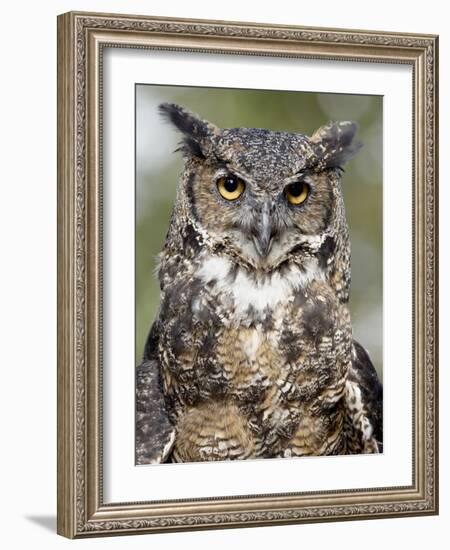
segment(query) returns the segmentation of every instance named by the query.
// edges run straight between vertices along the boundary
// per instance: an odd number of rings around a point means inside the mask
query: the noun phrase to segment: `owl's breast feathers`
[[[362,348],[352,340],[350,318],[347,307],[339,301],[327,281],[317,259],[312,258],[304,265],[291,264],[271,273],[259,274],[237,266],[225,257],[203,251],[191,261],[182,260],[175,269],[169,265],[164,281],[159,318],[147,346],[145,360],[157,361],[160,369],[159,396],[154,405],[167,410],[167,418],[160,414],[151,434],[166,451],[172,445],[170,425],[175,433],[171,459],[179,461],[215,460],[256,457],[291,456],[378,452],[381,439],[380,385],[370,360]]]

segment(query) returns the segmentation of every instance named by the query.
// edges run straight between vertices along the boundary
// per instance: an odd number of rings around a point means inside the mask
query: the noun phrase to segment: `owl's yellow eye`
[[[309,193],[309,186],[303,182],[299,181],[290,184],[286,186],[285,191],[286,196],[290,204],[295,205],[299,205],[305,201]]]
[[[243,180],[232,174],[226,176],[220,177],[217,182],[217,187],[220,194],[223,198],[229,201],[233,201],[237,199],[241,196],[245,189],[245,184]]]

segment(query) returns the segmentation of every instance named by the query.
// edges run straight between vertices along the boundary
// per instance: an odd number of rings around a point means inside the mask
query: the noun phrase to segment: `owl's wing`
[[[376,371],[367,352],[357,341],[353,341],[352,365],[349,371],[348,382],[347,401],[350,412],[350,416],[355,420],[354,425],[359,431],[364,444],[364,448],[378,447],[378,452],[382,452],[383,436],[383,388],[380,382]],[[376,446],[372,444],[374,439],[376,443]]]
[[[175,430],[169,419],[162,388],[158,361],[155,355],[149,356],[149,340],[156,338],[155,332],[152,328],[147,344],[143,362],[138,367],[136,373],[136,465],[160,463],[166,461],[171,451],[175,438]]]

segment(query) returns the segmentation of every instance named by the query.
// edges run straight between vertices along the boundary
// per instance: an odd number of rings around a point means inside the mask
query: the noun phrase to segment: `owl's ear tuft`
[[[310,139],[321,164],[328,168],[340,168],[358,152],[363,144],[355,137],[358,130],[358,126],[355,122],[345,121],[343,122],[331,122],[326,125],[319,128]]]
[[[193,156],[200,158],[205,158],[211,150],[211,138],[216,133],[217,129],[214,125],[197,117],[196,115],[178,105],[170,103],[163,103],[159,105],[159,111],[162,116],[170,121],[183,135],[183,140],[179,149],[186,157]]]

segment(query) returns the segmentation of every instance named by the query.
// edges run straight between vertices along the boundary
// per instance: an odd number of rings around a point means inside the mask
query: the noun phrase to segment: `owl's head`
[[[327,263],[327,254],[336,254],[336,246],[349,245],[340,182],[340,177],[344,163],[354,155],[361,145],[355,141],[356,124],[352,122],[332,122],[320,128],[310,137],[303,134],[248,128],[221,129],[177,105],[165,103],[159,106],[161,113],[171,121],[182,134],[181,150],[186,160],[181,192],[178,199],[184,201],[194,224],[214,242],[223,244],[223,254],[229,254],[237,261],[268,272],[290,259],[300,264],[308,257],[320,255],[321,261]]]

